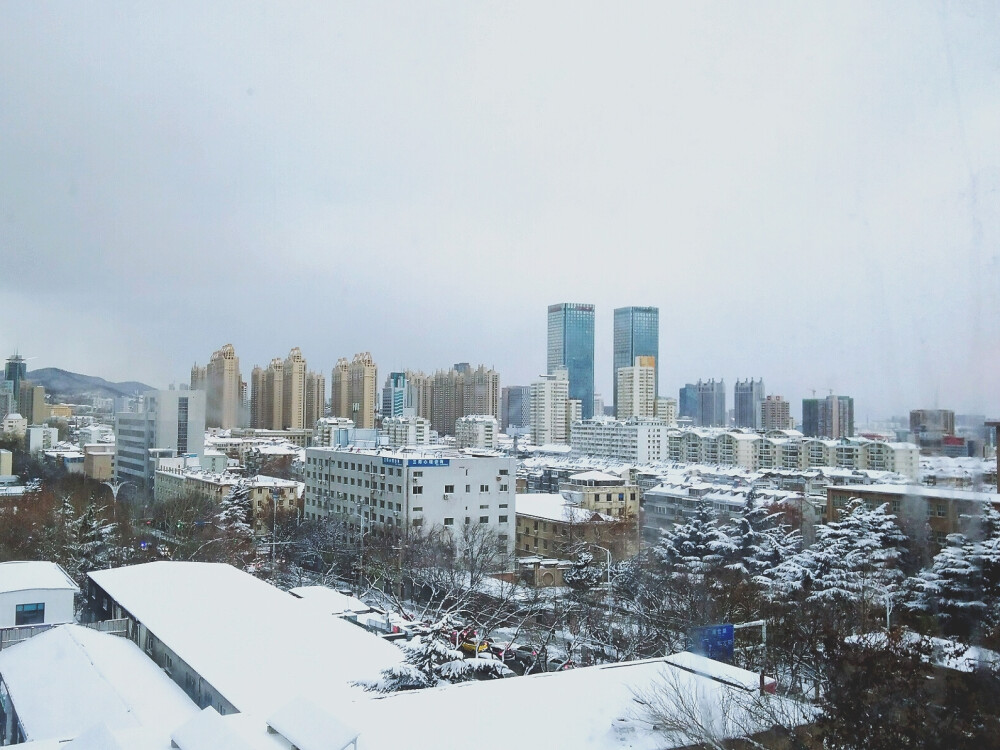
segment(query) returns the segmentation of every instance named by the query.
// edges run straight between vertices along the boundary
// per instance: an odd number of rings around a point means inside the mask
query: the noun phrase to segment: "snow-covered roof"
[[[438,750],[507,750],[512,747],[569,748],[576,750],[658,750],[691,746],[691,739],[666,730],[655,729],[641,702],[644,696],[659,689],[680,691],[690,703],[699,706],[702,720],[721,731],[726,712],[719,709],[734,688],[722,682],[682,669],[659,658],[641,661],[603,665],[508,679],[475,682],[399,693],[349,707],[343,711],[361,731],[360,743],[365,750],[398,750],[402,748],[434,748]],[[528,733],[519,717],[538,716],[541,709],[547,718],[532,722]],[[731,728],[754,720],[749,715],[730,716]],[[789,706],[795,705],[775,696],[773,700]],[[731,712],[739,712],[738,706],[731,703]]]
[[[289,593],[318,608],[323,610],[328,614],[340,615],[346,612],[366,612],[373,609],[356,597],[350,596],[325,586],[306,586],[289,589]]]
[[[574,482],[584,483],[589,482],[612,482],[621,484],[622,480],[620,476],[616,476],[608,473],[593,470],[576,474],[570,476],[569,479]]]
[[[519,515],[525,515],[550,521],[572,523],[586,523],[592,520],[605,521],[615,521],[613,517],[590,510],[583,509],[571,503],[561,494],[539,493],[515,494],[515,512]]]
[[[130,640],[72,624],[54,628],[0,652],[0,671],[28,739],[71,739],[96,724],[103,724],[112,729],[147,727],[166,732],[198,711],[197,707],[171,679]]]
[[[352,686],[353,681],[374,678],[381,670],[399,662],[403,654],[390,643],[346,621],[326,615],[313,606],[246,573],[224,564],[163,561],[89,573],[97,584],[241,711],[269,712],[301,692],[308,695],[321,706],[335,705],[361,690]]]
[[[760,675],[756,673],[719,661],[700,655],[685,651],[673,654],[664,658],[666,662],[696,674],[723,681],[748,690],[758,690],[760,686]],[[765,677],[764,684],[773,686],[777,683],[773,678]]]
[[[64,590],[78,592],[78,586],[58,564],[46,561],[12,561],[0,563],[0,593],[6,593],[29,590]]]
[[[1000,495],[994,492],[981,492],[932,486],[893,484],[872,484],[870,485],[848,485],[831,487],[827,489],[838,492],[855,492],[860,495],[875,494],[887,494],[911,497],[920,497],[934,499],[962,500],[972,502],[989,502],[1000,505]]]
[[[268,716],[267,723],[272,730],[286,739],[298,750],[343,750],[357,740],[359,731],[318,707],[306,698],[298,697]]]

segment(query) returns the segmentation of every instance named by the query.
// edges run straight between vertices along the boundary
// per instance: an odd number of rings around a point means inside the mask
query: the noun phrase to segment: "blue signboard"
[[[434,458],[412,459],[405,460],[400,458],[394,458],[382,457],[383,465],[397,466],[424,467],[445,467],[450,466],[450,459]]]
[[[734,646],[734,626],[730,623],[710,626],[693,628],[690,632],[689,641],[689,651],[722,661],[731,662],[733,658]]]

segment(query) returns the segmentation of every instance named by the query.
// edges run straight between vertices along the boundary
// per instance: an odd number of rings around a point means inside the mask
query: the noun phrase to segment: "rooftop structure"
[[[147,645],[154,661],[164,667],[172,659],[172,676],[201,705],[220,705],[225,710],[270,712],[296,694],[306,694],[322,706],[337,706],[361,691],[352,682],[375,677],[381,670],[401,661],[401,652],[391,644],[343,620],[325,615],[293,596],[228,565],[187,562],[158,562],[91,572],[90,595],[105,617],[126,617],[135,623],[140,641]]]

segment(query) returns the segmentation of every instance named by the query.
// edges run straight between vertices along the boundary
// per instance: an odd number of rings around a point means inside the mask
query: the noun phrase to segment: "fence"
[[[57,626],[56,624],[37,624],[39,625],[16,626],[4,628],[0,628],[0,650],[20,643]],[[80,625],[102,632],[127,638],[128,632],[128,619],[123,618],[89,623]]]

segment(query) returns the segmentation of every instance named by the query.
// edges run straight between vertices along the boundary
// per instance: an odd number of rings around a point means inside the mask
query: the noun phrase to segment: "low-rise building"
[[[126,618],[128,635],[199,707],[211,706],[220,713],[253,713],[266,716],[289,701],[289,696],[306,695],[326,709],[342,708],[365,693],[354,683],[377,678],[382,670],[401,663],[402,652],[390,643],[342,619],[334,617],[261,580],[228,565],[190,562],[157,562],[90,572],[87,595],[89,606],[98,619]]]
[[[4,435],[16,438],[24,438],[28,425],[28,420],[23,417],[17,412],[13,412],[5,415],[0,426],[2,426],[2,431]]]
[[[638,535],[635,523],[578,506],[561,494],[517,494],[516,499],[516,513],[517,519],[515,547],[518,555],[536,555],[559,558],[575,557],[584,552],[595,553],[595,548],[609,549],[613,560],[627,559],[638,552]]]
[[[569,480],[560,486],[560,492],[568,501],[584,509],[602,513],[617,519],[631,519],[633,523],[637,522],[641,500],[639,488],[617,476],[599,471],[588,471],[570,475]]]
[[[931,541],[942,546],[949,534],[969,531],[969,526],[987,504],[1000,511],[1000,495],[994,492],[983,492],[917,485],[874,484],[864,485],[831,486],[827,488],[827,518],[835,521],[854,498],[862,499],[870,509],[886,504],[890,513],[896,516],[901,527],[910,533],[921,533],[925,527],[930,529]]]
[[[115,449],[114,443],[89,443],[82,446],[82,451],[84,456],[83,471],[85,476],[98,481],[110,481],[113,477],[113,464]]]
[[[79,591],[78,586],[59,565],[46,561],[12,561],[0,563],[0,628],[31,625],[45,625],[72,622],[74,618],[74,597]]]

